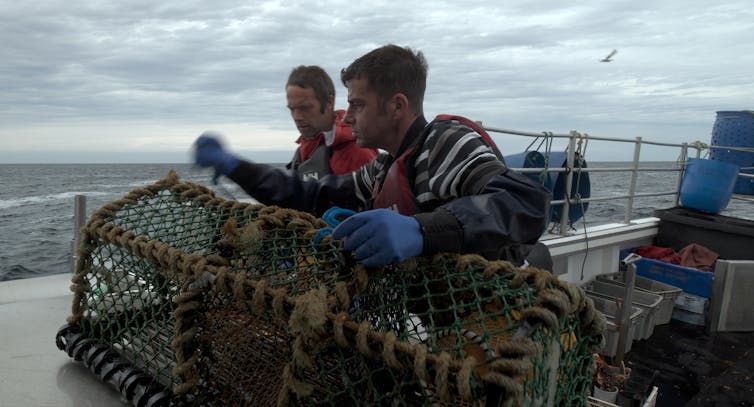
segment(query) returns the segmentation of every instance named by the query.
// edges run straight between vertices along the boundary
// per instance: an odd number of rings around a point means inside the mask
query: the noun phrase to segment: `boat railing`
[[[623,216],[623,223],[631,224],[634,199],[642,198],[674,195],[674,205],[678,204],[680,186],[690,149],[695,150],[695,156],[700,159],[704,150],[716,148],[750,152],[754,152],[751,148],[712,146],[700,142],[686,143],[671,143],[647,141],[639,137],[633,138],[599,137],[572,131],[567,134],[560,134],[549,132],[529,132],[483,126],[488,132],[533,138],[527,150],[539,141],[541,145],[550,145],[556,139],[567,139],[567,158],[565,167],[521,168],[511,168],[524,173],[540,173],[544,172],[565,173],[564,199],[551,200],[551,205],[563,205],[562,213],[567,214],[571,205],[602,201],[623,200],[627,202]],[[583,167],[577,159],[577,151],[584,158],[582,146],[590,140],[633,144],[633,158],[626,167]],[[585,173],[604,173],[631,172],[629,185],[625,194],[582,197],[572,194],[574,183],[574,174]],[[672,168],[651,166],[640,166],[642,145],[650,145],[680,149],[676,166]],[[677,179],[673,190],[654,192],[637,192],[637,181],[639,172],[677,172]],[[74,212],[74,237],[72,241],[72,266],[75,265],[77,251],[74,249],[80,245],[80,231],[86,221],[86,196],[76,194]],[[561,216],[557,234],[564,236],[570,235],[573,229],[569,222],[568,216]],[[732,198],[748,201],[754,203],[754,198],[738,196]],[[754,178],[754,174],[740,172],[739,177]],[[740,170],[747,170],[753,168],[747,167]]]
[[[82,229],[86,223],[86,196],[78,194],[74,196],[73,236],[71,243],[71,268],[72,272],[75,272],[75,267],[78,256],[78,248],[80,247],[83,237]]]
[[[571,130],[567,135],[549,132],[529,132],[485,126],[479,122],[493,137],[495,133],[533,138],[526,151],[532,150],[533,145],[539,143],[535,151],[545,146],[545,157],[551,152],[554,140],[561,139],[566,141],[565,149],[567,158],[564,166],[549,166],[546,160],[546,167],[512,168],[523,173],[565,173],[564,192],[563,199],[553,199],[550,205],[562,205],[562,214],[568,214],[571,206],[589,202],[624,200],[626,204],[622,223],[631,224],[635,198],[673,196],[674,205],[678,205],[681,183],[690,153],[697,158],[702,158],[704,151],[716,148],[741,151],[754,152],[751,148],[712,146],[701,142],[683,143],[658,142],[645,140],[641,137],[627,138],[594,136]],[[574,175],[582,173],[601,173],[630,172],[630,177],[625,194],[581,197],[574,193]],[[624,143],[633,145],[633,156],[626,167],[607,167],[583,166],[588,141],[603,141],[613,143]],[[638,177],[641,172],[672,172],[677,174],[674,189],[656,192],[639,192],[637,187]],[[641,165],[642,146],[668,147],[677,150],[676,165],[671,168],[647,165]],[[570,235],[574,229],[568,216],[560,216],[559,225],[555,228],[560,236]],[[754,174],[741,173],[741,177],[754,178]],[[733,197],[739,199],[754,201],[750,198]]]

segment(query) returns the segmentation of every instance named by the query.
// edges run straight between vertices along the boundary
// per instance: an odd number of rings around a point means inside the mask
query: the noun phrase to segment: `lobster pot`
[[[712,132],[711,142],[712,146],[754,149],[754,111],[718,111]],[[742,151],[729,148],[712,148],[709,155],[710,159],[734,164],[741,168],[741,173],[754,174],[754,151]],[[754,178],[744,177],[738,177],[735,184],[734,193],[754,195]]]
[[[368,270],[342,250],[341,243],[321,232],[328,224],[311,214],[275,207],[225,201],[203,186],[180,181],[173,171],[168,177],[100,208],[87,223],[72,286],[74,293],[71,316],[56,336],[57,346],[119,392],[135,406],[188,405],[420,405],[586,405],[592,377],[592,355],[603,347],[605,320],[579,287],[558,280],[545,270],[519,269],[504,261],[491,262],[475,255],[442,254]]]

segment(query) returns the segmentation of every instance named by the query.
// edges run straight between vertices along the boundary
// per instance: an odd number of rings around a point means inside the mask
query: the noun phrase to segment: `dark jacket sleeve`
[[[270,165],[250,162],[242,160],[239,165],[228,177],[236,183],[253,198],[266,205],[274,205],[309,212],[320,217],[327,209],[334,205],[355,210],[361,209],[358,202],[354,198],[354,177],[352,173],[340,175],[328,175],[319,180],[303,180],[293,171],[277,168]]]
[[[478,194],[463,196],[439,206],[434,211],[415,215],[423,228],[425,243],[424,254],[443,252],[478,253],[489,259],[506,259],[520,264],[527,252],[528,245],[535,243],[545,230],[549,208],[550,194],[544,187],[522,174],[503,167],[503,171],[489,178]]]

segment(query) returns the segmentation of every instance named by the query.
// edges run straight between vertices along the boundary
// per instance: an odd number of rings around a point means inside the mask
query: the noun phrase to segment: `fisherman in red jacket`
[[[287,167],[294,170],[305,179],[319,179],[328,174],[338,175],[351,172],[371,161],[377,154],[377,150],[359,147],[356,143],[351,131],[351,126],[342,121],[345,114],[344,110],[334,110],[335,89],[332,80],[326,72],[318,66],[302,66],[293,69],[286,84],[287,106],[301,136],[296,141],[299,145]]]

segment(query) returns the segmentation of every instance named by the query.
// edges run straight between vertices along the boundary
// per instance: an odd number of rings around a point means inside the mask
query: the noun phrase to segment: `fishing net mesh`
[[[69,322],[143,371],[175,401],[213,405],[478,405],[486,401],[502,405],[586,405],[593,355],[601,348],[604,319],[578,287],[558,280],[547,271],[530,268],[519,269],[504,261],[488,261],[476,255],[439,254],[378,268],[367,268],[352,259],[332,237],[314,238],[327,223],[309,214],[287,209],[223,200],[203,186],[181,181],[173,171],[166,178],[98,209],[87,223],[72,286],[75,295]]]

